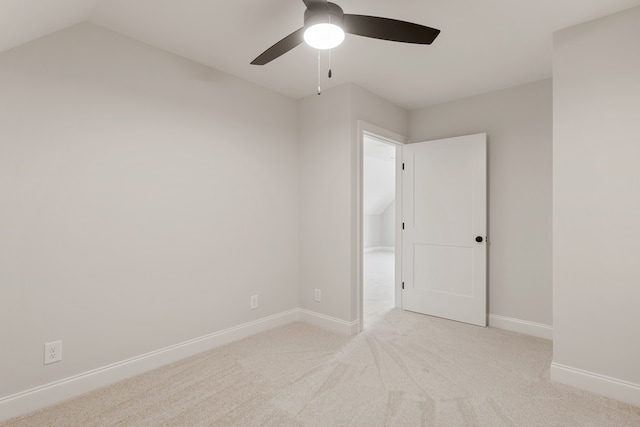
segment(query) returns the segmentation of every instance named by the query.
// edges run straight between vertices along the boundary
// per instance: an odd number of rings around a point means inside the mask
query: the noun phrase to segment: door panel
[[[402,273],[404,285],[402,304],[404,309],[479,325],[486,326],[486,134],[468,136],[410,144],[403,147],[403,214],[404,230],[402,235],[403,257]],[[482,236],[483,242],[476,242],[476,236]]]
[[[415,244],[414,249],[414,259],[429,259],[429,263],[416,263],[414,269],[414,288],[469,297],[473,296],[472,279],[472,251],[468,248],[437,245],[429,245]],[[454,269],[450,268],[451,264],[459,267]]]

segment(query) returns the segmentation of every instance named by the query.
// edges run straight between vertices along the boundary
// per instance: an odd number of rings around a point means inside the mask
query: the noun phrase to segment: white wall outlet
[[[258,307],[258,295],[254,295],[250,297],[250,309],[257,309]]]
[[[54,341],[56,342],[44,343],[44,365],[60,361],[62,360],[62,341]]]
[[[314,292],[314,301],[317,302],[321,302],[321,290],[319,289],[315,289]]]

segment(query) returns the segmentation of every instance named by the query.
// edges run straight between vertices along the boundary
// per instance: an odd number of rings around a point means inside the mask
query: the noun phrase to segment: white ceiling
[[[440,29],[442,33],[432,46],[411,45],[363,38],[351,35],[332,54],[334,79],[322,82],[324,89],[347,82],[353,82],[404,108],[412,109],[551,77],[552,59],[551,42],[554,31],[638,5],[640,0],[342,0],[337,3],[348,13],[381,16],[410,21]],[[300,0],[0,0],[0,52],[49,33],[86,20],[295,98],[313,94],[316,89],[316,52],[304,44],[266,66],[251,66],[250,61],[275,42],[302,26],[304,4]]]

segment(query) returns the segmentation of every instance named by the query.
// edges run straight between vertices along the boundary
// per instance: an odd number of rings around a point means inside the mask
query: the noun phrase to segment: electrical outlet
[[[258,307],[258,295],[254,295],[250,297],[250,309],[257,309]]]
[[[321,290],[319,289],[315,289],[314,292],[314,301],[317,302],[321,302]]]
[[[44,343],[44,365],[60,361],[62,360],[62,341],[54,341],[56,342]]]

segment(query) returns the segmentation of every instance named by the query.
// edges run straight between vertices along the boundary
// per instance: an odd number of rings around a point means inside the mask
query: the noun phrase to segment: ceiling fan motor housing
[[[343,19],[344,13],[341,7],[333,3],[327,2],[326,6],[321,4],[318,6],[313,5],[305,10],[304,17],[304,28],[308,28],[316,24],[327,23],[333,24],[343,28]]]

